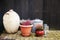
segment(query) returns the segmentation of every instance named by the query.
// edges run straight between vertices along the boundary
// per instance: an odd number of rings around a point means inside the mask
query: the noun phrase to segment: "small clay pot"
[[[32,27],[34,25],[20,25],[21,33],[21,35],[25,37],[30,36]]]

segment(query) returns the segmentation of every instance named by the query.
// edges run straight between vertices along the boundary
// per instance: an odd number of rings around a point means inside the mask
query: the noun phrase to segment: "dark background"
[[[56,30],[60,29],[60,17],[59,19],[60,15],[60,0],[0,0],[0,29],[2,30],[3,29],[3,25],[2,20],[3,22],[2,18],[5,12],[6,12],[10,9],[12,9],[18,13],[21,19],[32,19],[39,18],[45,21],[43,22],[46,23],[50,26],[50,29],[56,29]]]

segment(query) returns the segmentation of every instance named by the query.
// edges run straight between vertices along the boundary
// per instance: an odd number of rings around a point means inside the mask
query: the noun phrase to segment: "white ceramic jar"
[[[3,18],[3,22],[5,30],[9,33],[13,33],[17,32],[20,24],[20,18],[18,14],[14,11],[13,10],[12,8],[11,10],[10,10],[4,14]]]

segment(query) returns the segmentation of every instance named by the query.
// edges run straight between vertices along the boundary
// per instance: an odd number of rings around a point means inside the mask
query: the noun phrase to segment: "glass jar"
[[[45,36],[48,34],[49,30],[49,26],[46,24],[44,24],[44,28]]]
[[[33,20],[32,24],[33,24],[32,32],[34,33],[36,29],[37,28],[42,26],[43,28],[43,20],[38,19],[34,19],[36,20]]]

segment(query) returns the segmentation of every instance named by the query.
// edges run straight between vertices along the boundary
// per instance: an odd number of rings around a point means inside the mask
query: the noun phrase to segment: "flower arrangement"
[[[31,20],[26,20],[22,22],[21,25],[31,25]]]
[[[30,36],[32,27],[34,25],[31,24],[31,20],[27,20],[25,21],[20,24],[21,32],[22,36],[26,36],[24,37],[29,36]]]

